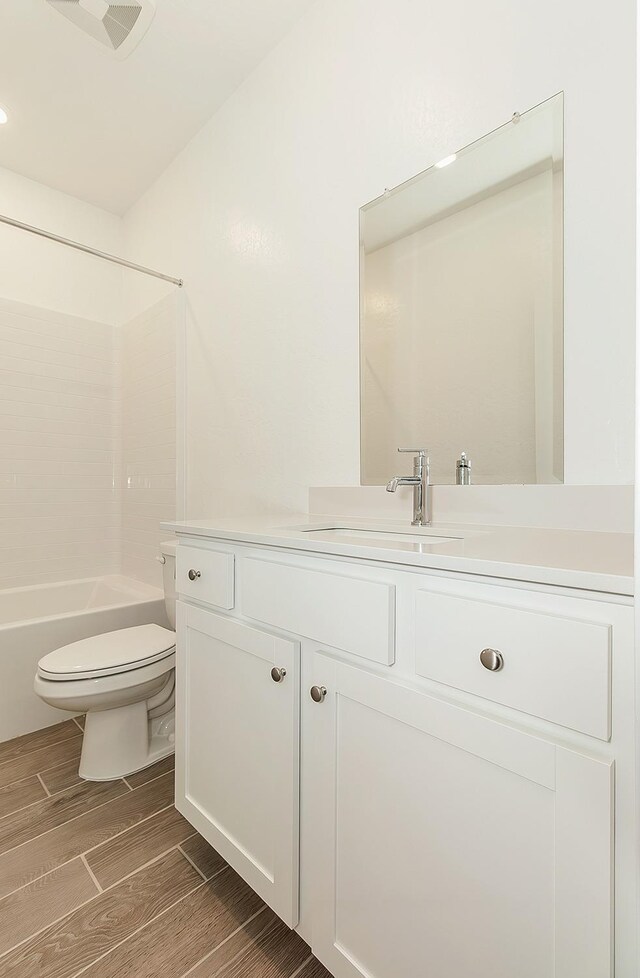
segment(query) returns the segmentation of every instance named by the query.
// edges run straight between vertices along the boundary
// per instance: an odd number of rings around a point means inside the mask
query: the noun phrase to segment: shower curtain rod
[[[171,283],[181,288],[184,284],[182,279],[167,275],[146,267],[98,250],[39,228],[35,227],[0,214],[0,222],[5,224],[37,235],[116,264]]]

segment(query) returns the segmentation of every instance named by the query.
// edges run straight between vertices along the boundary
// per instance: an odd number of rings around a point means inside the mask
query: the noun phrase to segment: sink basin
[[[462,539],[462,537],[443,535],[428,528],[418,528],[414,531],[401,531],[362,527],[328,526],[296,527],[299,531],[314,536],[324,535],[342,539],[357,540],[372,543],[376,540],[381,540],[400,543],[404,542],[419,543],[423,545],[433,545],[445,543]]]

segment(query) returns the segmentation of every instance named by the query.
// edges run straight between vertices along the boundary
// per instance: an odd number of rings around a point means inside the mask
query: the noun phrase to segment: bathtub
[[[44,585],[0,590],[0,674],[2,681],[0,692],[0,742],[60,721],[70,716],[43,703],[33,692],[33,680],[39,660],[47,653],[72,642],[115,629],[154,622],[168,627],[162,590],[119,576],[108,576]]]

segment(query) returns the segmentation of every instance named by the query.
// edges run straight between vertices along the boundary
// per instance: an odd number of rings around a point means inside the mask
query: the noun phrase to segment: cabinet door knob
[[[189,580],[194,581],[199,578],[201,577],[201,572],[199,570],[191,569],[188,572],[188,576]]]
[[[498,671],[502,669],[504,665],[503,655],[497,650],[489,648],[485,648],[480,654],[480,662],[488,671]]]
[[[310,692],[311,699],[316,703],[322,703],[326,697],[327,691],[326,687],[322,686],[315,685],[311,687]]]
[[[285,668],[274,667],[271,670],[271,677],[274,682],[279,683],[283,681],[287,673]]]

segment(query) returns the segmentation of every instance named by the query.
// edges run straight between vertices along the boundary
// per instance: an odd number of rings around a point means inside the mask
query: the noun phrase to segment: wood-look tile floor
[[[297,934],[289,930],[174,808],[173,758],[126,779],[103,783],[81,781],[77,772],[82,739],[81,722],[69,720],[0,745],[0,978],[130,978],[332,978]]]

